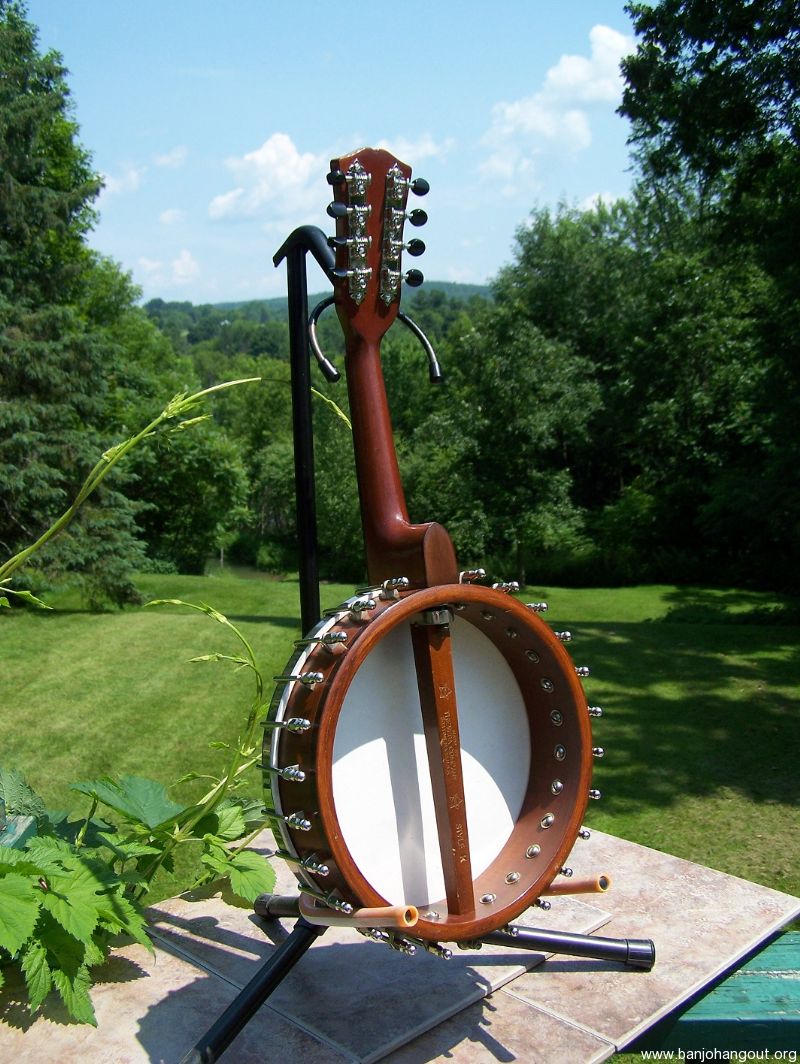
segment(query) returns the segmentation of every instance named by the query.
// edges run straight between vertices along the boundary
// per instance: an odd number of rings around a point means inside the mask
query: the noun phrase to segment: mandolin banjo
[[[329,212],[336,219],[334,299],[345,337],[345,360],[369,585],[328,613],[299,642],[278,683],[266,718],[263,759],[266,805],[283,858],[292,866],[307,908],[330,915],[391,908],[413,914],[412,939],[432,949],[439,942],[469,943],[504,927],[544,896],[561,891],[555,883],[579,834],[591,788],[593,752],[589,708],[577,671],[558,636],[541,620],[539,603],[526,606],[513,597],[514,585],[483,586],[481,571],[460,572],[453,544],[441,524],[410,522],[398,468],[380,357],[380,341],[399,314],[403,252],[419,253],[422,241],[404,239],[404,224],[425,221],[422,210],[407,211],[409,192],[427,192],[427,183],[411,179],[411,169],[384,150],[364,149],[333,161],[328,179],[335,193]],[[410,270],[405,280],[420,283],[420,271]]]

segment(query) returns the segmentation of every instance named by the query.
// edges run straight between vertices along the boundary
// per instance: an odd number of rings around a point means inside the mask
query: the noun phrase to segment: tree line
[[[800,306],[797,73],[796,4],[783,0],[731,0],[714,6],[697,0],[666,0],[629,5],[639,47],[623,64],[636,184],[629,198],[589,210],[536,208],[520,226],[511,258],[486,293],[424,288],[407,308],[432,340],[447,373],[444,386],[430,387],[421,350],[399,325],[386,335],[383,360],[403,477],[413,520],[438,520],[450,530],[464,566],[482,565],[502,578],[590,583],[690,580],[798,588],[800,571],[794,546],[800,526],[798,310]],[[278,572],[296,569],[287,322],[275,301],[210,307],[153,300],[144,307],[125,272],[87,247],[99,182],[78,136],[63,62],[54,52],[43,56],[22,5],[0,0],[0,280],[0,547],[10,554],[58,513],[100,450],[147,419],[168,395],[233,378],[260,376],[262,382],[231,391],[217,401],[213,425],[143,450],[61,541],[33,582],[79,576],[92,597],[123,601],[134,592],[131,573],[143,567],[200,572],[211,553]],[[321,562],[324,577],[358,581],[363,568],[357,493],[348,427],[325,396],[347,414],[346,388],[318,378],[314,410]],[[324,349],[341,365],[340,328],[332,312],[319,323]]]

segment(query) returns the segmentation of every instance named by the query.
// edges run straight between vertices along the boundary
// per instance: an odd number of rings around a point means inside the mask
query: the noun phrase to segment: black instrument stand
[[[319,620],[320,612],[308,324],[309,320],[306,266],[306,254],[310,252],[332,282],[334,257],[323,231],[313,226],[303,226],[293,231],[272,259],[277,267],[285,257],[287,272],[297,523],[299,550],[299,574],[302,632],[306,632]],[[263,918],[298,917],[289,935],[179,1064],[213,1064],[327,927],[310,923],[299,912],[299,898],[266,894],[255,900],[255,913]],[[651,970],[655,961],[655,949],[651,940],[612,939],[512,926],[506,930],[489,933],[471,947],[487,944],[612,961],[643,970]],[[432,383],[442,379],[435,357],[424,335],[418,335],[429,356]],[[331,382],[339,378],[333,366],[321,360],[322,371]],[[417,334],[421,333],[413,323],[409,327]]]

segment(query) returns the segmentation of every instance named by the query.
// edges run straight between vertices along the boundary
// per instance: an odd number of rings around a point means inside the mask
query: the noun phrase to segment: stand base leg
[[[614,939],[563,932],[553,932],[537,929],[514,927],[512,933],[497,931],[483,936],[481,941],[489,944],[606,960],[616,961],[630,967],[650,971],[655,963],[655,948],[652,940]]]
[[[213,1064],[243,1028],[267,998],[278,986],[325,928],[310,924],[301,917],[288,937],[196,1044],[182,1059],[180,1064]]]

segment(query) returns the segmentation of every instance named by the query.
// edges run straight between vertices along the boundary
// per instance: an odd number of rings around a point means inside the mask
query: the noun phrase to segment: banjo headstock
[[[385,150],[366,148],[332,161],[328,180],[334,190],[334,199],[327,212],[336,219],[336,235],[328,240],[336,253],[334,273],[335,302],[344,327],[364,340],[376,342],[385,334],[397,315],[403,281],[412,286],[422,284],[423,274],[414,268],[402,275],[402,254],[404,250],[413,256],[421,254],[426,248],[420,239],[403,240],[405,221],[416,227],[425,223],[427,216],[423,210],[406,211],[409,192],[424,196],[429,186],[423,179],[411,180],[411,168]]]

